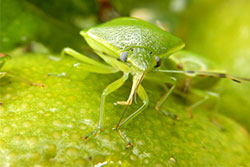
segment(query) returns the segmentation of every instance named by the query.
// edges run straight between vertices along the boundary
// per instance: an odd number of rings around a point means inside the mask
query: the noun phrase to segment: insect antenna
[[[154,71],[159,72],[171,73],[186,74],[195,74],[202,77],[202,76],[204,77],[208,76],[206,77],[224,78],[229,79],[235,82],[240,83],[242,82],[240,81],[246,81],[250,82],[250,78],[247,78],[235,76],[220,72],[216,72],[202,71],[186,70],[188,71],[178,70],[163,70],[157,69]]]
[[[121,121],[125,114],[129,106],[128,104],[125,109],[122,114],[122,115],[119,120],[116,126],[116,129],[120,129],[119,128]]]
[[[144,71],[141,75],[139,80],[137,84],[134,92],[133,93],[134,99],[136,104],[136,94],[137,90],[139,87],[145,75],[145,73]],[[127,110],[129,105],[128,104],[123,112],[121,117],[116,127],[116,129],[118,129],[121,121],[125,114]]]

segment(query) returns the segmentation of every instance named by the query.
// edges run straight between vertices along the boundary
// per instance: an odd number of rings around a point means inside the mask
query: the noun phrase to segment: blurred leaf
[[[44,166],[84,166],[93,166],[102,163],[108,166],[149,166],[166,167],[201,166],[209,167],[214,166],[222,167],[249,166],[250,141],[247,132],[233,121],[223,116],[215,114],[216,122],[211,121],[211,116],[208,109],[204,109],[200,107],[196,110],[194,119],[190,119],[183,100],[171,95],[168,101],[163,107],[165,109],[170,108],[180,117],[179,121],[173,120],[155,111],[155,103],[159,100],[163,90],[143,83],[149,95],[150,103],[148,108],[123,128],[134,145],[133,149],[125,149],[125,144],[117,132],[112,129],[117,123],[125,106],[114,106],[113,103],[118,100],[125,100],[128,96],[132,81],[127,82],[121,89],[108,96],[105,108],[104,129],[98,136],[89,139],[88,144],[81,140],[82,136],[96,128],[99,117],[99,107],[102,90],[111,82],[118,78],[122,74],[108,75],[100,75],[76,70],[69,78],[45,77],[48,72],[59,73],[68,70],[76,60],[66,56],[61,62],[46,56],[34,54],[15,57],[7,63],[3,70],[14,73],[19,76],[27,78],[32,81],[46,84],[45,88],[36,87],[28,85],[12,78],[6,77],[1,80],[1,97],[3,104],[0,108],[0,137],[0,166]],[[133,103],[129,108],[128,112],[130,113],[139,107],[141,103]]]
[[[162,24],[163,27],[167,29],[167,31],[174,32],[176,29],[179,23],[179,18],[181,15],[185,10],[189,4],[191,0],[154,0],[156,1],[149,0],[145,0],[137,1],[131,0],[121,1],[111,0],[111,1],[114,5],[115,8],[124,16],[129,15],[133,17],[141,18],[141,19],[149,21],[155,24]]]
[[[60,4],[57,0],[46,0],[46,3],[45,1],[37,0],[25,0],[28,2],[32,4],[38,8],[43,11],[48,15],[59,20],[65,24],[68,24],[74,26],[74,24],[75,18],[80,17],[88,16],[92,15],[96,15],[97,11],[97,6],[96,1],[82,0],[70,0],[72,1],[64,0],[60,0]]]
[[[60,1],[52,0],[47,1],[29,0],[2,0],[0,6],[1,10],[0,17],[0,50],[4,52],[9,51],[17,47],[28,44],[32,41],[36,41],[41,42],[52,51],[57,52],[61,51],[62,47],[69,46],[76,48],[81,48],[83,44],[85,44],[84,40],[79,36],[79,32],[82,28],[96,24],[97,18],[96,20],[95,14],[97,9],[95,1],[79,0],[70,1],[64,0]]]

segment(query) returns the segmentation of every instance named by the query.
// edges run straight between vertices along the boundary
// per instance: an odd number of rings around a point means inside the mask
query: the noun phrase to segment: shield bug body
[[[116,127],[119,133],[127,143],[127,147],[132,146],[130,141],[121,128],[144,110],[146,109],[149,103],[149,99],[146,92],[142,86],[141,83],[144,78],[151,80],[155,80],[156,82],[164,85],[168,84],[172,86],[163,98],[156,106],[157,110],[171,116],[171,114],[161,110],[161,106],[177,85],[180,89],[182,86],[177,82],[180,78],[181,83],[185,83],[183,77],[177,78],[179,77],[179,73],[185,76],[195,77],[198,75],[203,75],[215,77],[229,77],[223,73],[203,72],[199,70],[205,70],[204,65],[198,58],[191,61],[190,55],[181,53],[174,55],[171,60],[169,56],[175,52],[183,48],[184,44],[182,40],[152,24],[139,19],[125,17],[116,19],[80,32],[90,46],[105,62],[105,64],[94,60],[69,48],[64,48],[61,54],[68,54],[82,61],[82,63],[74,64],[72,68],[78,68],[86,71],[105,74],[114,73],[121,71],[123,72],[123,76],[106,87],[101,96],[100,116],[98,128],[85,136],[84,139],[86,140],[91,136],[96,134],[101,130],[102,126],[103,115],[106,96],[121,87],[128,78],[130,73],[133,77],[133,82],[130,94],[127,101],[117,101],[116,104],[130,106],[137,93],[143,102],[142,106],[126,118],[122,120],[122,116]],[[192,63],[197,66],[196,71],[191,70],[188,68]],[[65,76],[69,73],[63,73],[61,74],[50,74],[48,75]],[[164,59],[164,62],[161,68],[161,59]],[[159,75],[163,75],[163,77],[156,77]]]

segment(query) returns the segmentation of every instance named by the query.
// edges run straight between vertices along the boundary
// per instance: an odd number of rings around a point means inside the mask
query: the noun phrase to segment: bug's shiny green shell
[[[175,36],[161,29],[155,25],[145,21],[139,19],[127,17],[122,17],[91,28],[87,30],[83,30],[80,34],[86,38],[90,38],[94,39],[98,42],[102,43],[106,47],[110,49],[118,54],[122,51],[130,48],[137,47],[143,47],[148,49],[160,57],[170,54],[184,47],[183,41]]]

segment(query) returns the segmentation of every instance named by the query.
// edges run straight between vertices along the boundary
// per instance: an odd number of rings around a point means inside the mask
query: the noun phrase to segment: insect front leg
[[[149,103],[149,99],[147,94],[143,87],[140,85],[137,92],[140,98],[143,102],[143,105],[133,113],[126,118],[125,120],[121,121],[121,118],[116,127],[116,128],[118,131],[121,137],[127,142],[127,146],[126,147],[128,148],[132,146],[133,146],[131,142],[126,135],[121,129],[122,127],[138,115],[145,109],[146,109]]]
[[[79,68],[79,69],[84,71],[98,73],[102,74],[106,74],[115,73],[119,71],[119,70],[113,67],[103,64],[92,59],[69,48],[64,48],[62,51],[61,55],[66,55],[66,54],[71,56],[77,59],[82,61],[84,63],[77,63],[73,64],[71,68],[66,72],[62,72],[61,74],[57,74],[49,73],[48,76],[66,77],[71,75],[75,69]]]
[[[133,84],[130,92],[129,99],[128,97],[127,101],[118,101],[114,104],[118,105],[116,104],[121,105],[130,105],[132,103],[133,97],[134,95],[135,97],[135,92],[137,91],[138,87],[139,86],[142,79],[144,75],[145,74],[140,74],[138,75],[134,75],[133,78]]]
[[[63,77],[67,77],[71,75],[74,71],[75,69],[79,69],[86,72],[91,72],[101,74],[109,74],[118,72],[119,70],[116,69],[110,66],[103,67],[103,66],[90,65],[83,63],[75,63],[75,65],[74,63],[70,69],[69,68],[67,72],[63,72],[59,74],[49,73],[46,75],[50,76]]]
[[[179,119],[177,115],[173,113],[166,111],[160,108],[162,107],[162,106],[168,98],[169,96],[174,90],[176,86],[176,79],[174,78],[172,78],[172,85],[170,89],[168,91],[157,103],[155,107],[156,110],[164,114],[165,115],[170,117],[176,120],[178,120]]]
[[[86,135],[85,134],[84,140],[87,141],[87,140],[90,136],[95,135],[102,129],[102,124],[104,111],[105,103],[106,96],[113,92],[122,86],[126,80],[127,80],[129,75],[128,73],[124,73],[122,77],[119,79],[108,85],[104,90],[101,97],[100,114],[99,122],[98,124],[98,128],[93,131],[90,133]]]
[[[69,55],[83,62],[84,63],[91,65],[100,66],[107,66],[103,64],[90,58],[89,57],[82,54],[70,48],[67,47],[63,49],[61,53],[62,56]]]

